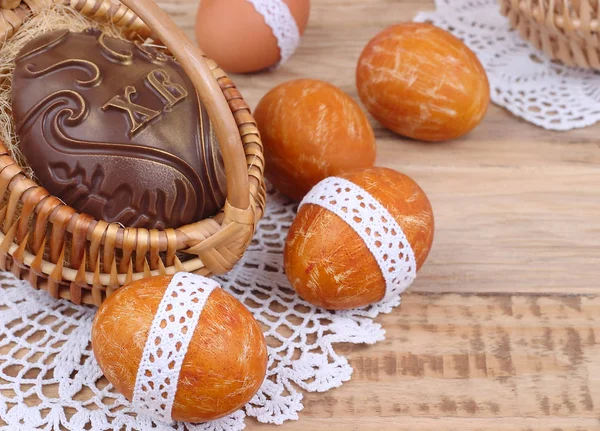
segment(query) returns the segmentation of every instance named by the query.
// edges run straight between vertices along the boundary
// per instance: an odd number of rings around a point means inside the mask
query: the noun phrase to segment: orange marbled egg
[[[293,200],[300,201],[311,188],[324,178],[359,168],[372,167],[375,160],[376,151],[374,134],[366,115],[352,98],[335,86],[318,80],[300,79],[281,84],[270,91],[262,98],[255,110],[254,115],[261,133],[266,161],[266,176],[278,190]]]
[[[225,416],[242,407],[251,400],[262,384],[266,374],[267,360],[267,350],[265,338],[257,322],[245,306],[232,296],[220,288],[216,288],[209,294],[183,360],[172,410],[172,419],[190,422],[203,422]],[[129,401],[133,396],[138,368],[154,317],[172,276],[156,276],[131,283],[120,289],[105,301],[99,309],[92,328],[92,345],[97,362],[107,378]]]
[[[380,301],[385,296],[386,286],[380,267],[363,240],[351,227],[336,214],[318,205],[306,204],[301,207],[289,231],[284,250],[285,271],[291,284],[299,295],[308,302],[327,309],[339,310],[360,307]],[[338,175],[364,189],[382,205],[394,218],[403,231],[414,252],[417,270],[423,265],[431,249],[434,233],[434,218],[429,200],[417,183],[408,176],[388,168],[371,168]]]
[[[405,23],[388,28],[374,37],[364,49],[358,63],[356,74],[357,86],[360,98],[374,117],[387,128],[401,135],[422,141],[442,141],[457,138],[469,132],[481,122],[489,106],[490,90],[486,73],[477,57],[463,42],[446,31],[427,23]]]

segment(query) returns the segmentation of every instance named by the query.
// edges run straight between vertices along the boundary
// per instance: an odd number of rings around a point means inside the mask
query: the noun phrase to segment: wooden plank
[[[288,422],[277,428],[248,419],[248,430],[403,430],[444,431],[448,430],[523,431],[591,431],[600,429],[600,296],[586,296],[432,294],[405,294],[402,306],[390,314],[376,318],[387,331],[387,339],[373,346],[346,344],[336,346],[336,352],[347,357],[354,370],[352,379],[341,387],[324,393],[306,393],[303,401],[305,408],[299,415],[301,420]],[[75,397],[85,403],[96,395],[84,387]],[[44,395],[51,397],[58,396],[58,385],[44,386]],[[40,402],[33,394],[26,402],[35,404]]]
[[[481,125],[467,137],[451,142],[436,144],[419,143],[400,138],[373,122],[378,140],[378,164],[394,168],[410,175],[426,190],[433,204],[437,226],[433,250],[412,290],[422,292],[469,292],[596,293],[600,291],[597,279],[600,260],[600,155],[597,138],[600,132],[600,125],[565,133],[549,132],[518,119],[500,107],[492,106]],[[370,38],[386,26],[411,19],[418,11],[432,9],[432,2],[403,0],[313,0],[311,18],[302,45],[290,62],[275,72],[233,77],[246,99],[253,107],[267,90],[280,83],[294,78],[308,77],[330,81],[358,100],[354,78],[356,63],[363,47]],[[192,38],[196,0],[176,0],[163,2]]]
[[[257,429],[289,431],[326,430],[361,431],[370,430],[387,431],[519,431],[596,431],[600,428],[597,420],[582,419],[578,420],[559,418],[501,418],[479,419],[451,418],[426,418],[422,417],[410,418],[386,418],[378,416],[371,416],[363,415],[360,419],[348,420],[328,419],[316,419],[308,424],[300,422],[285,425],[281,427],[267,426],[246,426],[248,431]]]
[[[412,175],[428,192],[436,212],[437,234],[432,254],[414,286],[413,292],[482,292],[507,294],[496,296],[410,294],[399,311],[378,319],[387,330],[388,340],[375,346],[341,346],[356,370],[352,381],[326,394],[307,394],[301,420],[284,425],[281,430],[331,429],[428,430],[600,430],[599,414],[600,380],[598,358],[598,298],[561,295],[597,293],[600,243],[600,154],[597,141],[600,125],[564,133],[549,132],[529,124],[492,105],[481,126],[464,138],[450,143],[424,144],[399,138],[373,122],[378,142],[378,162]],[[431,1],[389,0],[313,0],[311,20],[301,47],[291,61],[274,73],[233,77],[252,107],[271,87],[290,79],[309,77],[330,81],[357,99],[353,75],[358,57],[368,39],[388,25],[411,19],[419,10],[432,8]],[[178,10],[195,9],[194,1],[176,0]],[[182,22],[191,36],[193,23],[188,16]],[[248,429],[274,429],[268,425],[250,424]]]
[[[575,296],[412,294],[404,296],[403,305],[395,312],[377,319],[387,331],[387,340],[373,346],[341,345],[337,351],[348,356],[355,371],[352,380],[341,387],[323,394],[307,394],[304,400],[305,407],[298,422],[291,422],[277,429],[284,431],[315,429],[368,430],[537,430],[600,430],[600,297]],[[248,429],[266,430],[272,427],[253,423]]]

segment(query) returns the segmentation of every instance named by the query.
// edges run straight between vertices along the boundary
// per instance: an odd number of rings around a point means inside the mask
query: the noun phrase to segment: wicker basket
[[[214,217],[175,229],[159,230],[124,228],[118,224],[105,222],[77,212],[28,178],[10,155],[5,146],[0,143],[0,191],[4,197],[0,207],[0,268],[29,281],[34,288],[46,290],[55,298],[66,298],[74,302],[98,305],[116,289],[131,281],[158,274],[170,274],[183,270],[205,275],[226,273],[240,259],[251,240],[257,223],[263,213],[265,205],[265,189],[263,177],[263,150],[256,124],[247,105],[233,83],[216,64],[203,58],[201,53],[152,0],[72,0],[66,4],[88,17],[113,23],[127,31],[128,35],[150,36],[168,47],[187,72],[211,118],[221,146],[227,180],[227,201],[223,209]],[[52,5],[52,0],[0,0],[0,6],[11,9],[1,9],[0,40],[11,37],[29,15]]]
[[[519,30],[522,37],[530,42],[538,49],[544,52],[548,57],[562,61],[566,65],[600,70],[600,0],[499,0],[502,7],[502,13],[508,17],[513,27]]]

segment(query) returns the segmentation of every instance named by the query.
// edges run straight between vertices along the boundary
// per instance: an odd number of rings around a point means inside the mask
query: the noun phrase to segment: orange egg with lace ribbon
[[[266,375],[267,351],[266,342],[260,327],[250,311],[234,297],[217,286],[206,297],[202,297],[202,309],[194,309],[200,297],[189,296],[192,300],[173,301],[164,306],[165,298],[171,299],[173,276],[156,276],[133,282],[118,290],[101,305],[92,327],[92,346],[97,361],[104,374],[120,393],[130,400],[136,410],[147,411],[137,404],[141,398],[138,380],[155,378],[156,382],[145,382],[151,389],[174,384],[175,393],[169,418],[189,422],[203,422],[226,416],[247,404],[260,388]],[[165,356],[169,361],[180,353],[181,345],[186,345],[187,351],[181,361],[178,376],[161,380],[157,377],[168,373],[175,367],[170,363],[161,369],[160,360]],[[179,273],[174,277],[183,277],[183,285],[198,275]],[[181,337],[191,331],[188,340],[173,343],[170,337]],[[161,310],[167,310],[171,313],[163,319],[155,319]],[[195,329],[190,322],[195,313],[200,313]],[[204,289],[192,286],[191,295]],[[174,312],[179,306],[184,308],[179,315]],[[167,337],[163,334],[173,326],[173,330]],[[184,321],[183,330],[177,325]],[[150,358],[150,362],[144,362],[143,358]]]
[[[362,307],[382,300],[386,294],[386,281],[383,270],[372,251],[357,231],[337,214],[317,204],[309,203],[301,206],[290,228],[285,245],[284,260],[286,274],[292,286],[301,297],[312,304],[328,309],[339,310]],[[432,245],[434,233],[434,220],[432,208],[427,196],[417,183],[408,176],[388,168],[369,168],[337,176],[358,186],[367,193],[392,216],[404,234],[414,256],[415,271],[419,270],[427,258]],[[389,254],[400,255],[400,259],[408,253],[407,248],[394,247]]]

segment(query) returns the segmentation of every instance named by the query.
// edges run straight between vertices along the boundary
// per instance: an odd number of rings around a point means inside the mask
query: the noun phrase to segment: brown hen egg
[[[300,207],[297,215],[290,228],[285,245],[284,255],[285,271],[292,286],[301,297],[312,304],[328,309],[341,310],[365,306],[382,300],[386,292],[386,282],[376,259],[364,241],[354,229],[335,213],[321,206],[309,203]],[[421,268],[431,249],[434,233],[434,218],[429,200],[417,183],[408,176],[388,168],[373,168],[355,171],[337,176],[357,185],[367,192],[387,210],[402,230],[412,249],[417,270]],[[405,249],[390,250],[389,254],[406,253]]]
[[[259,13],[253,4],[247,0],[201,0],[196,19],[196,37],[199,46],[207,56],[219,64],[225,71],[233,73],[245,73],[256,72],[277,64],[281,58],[281,54],[277,38],[272,29],[267,23],[264,16]],[[284,0],[301,36],[308,22],[310,6],[309,0]]]

